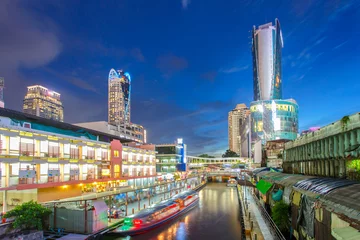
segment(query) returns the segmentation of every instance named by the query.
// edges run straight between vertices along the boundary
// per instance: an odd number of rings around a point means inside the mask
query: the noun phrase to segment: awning
[[[256,187],[261,193],[265,195],[269,190],[272,186],[273,184],[269,182],[265,181],[261,179],[257,184]]]
[[[340,240],[356,240],[360,239],[360,232],[357,230],[351,227],[345,227],[343,228],[336,228],[332,229],[332,235],[335,239]]]

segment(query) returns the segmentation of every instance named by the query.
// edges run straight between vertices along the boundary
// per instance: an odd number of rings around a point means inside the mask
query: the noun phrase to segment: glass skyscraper
[[[298,112],[299,107],[294,99],[282,99],[282,79],[281,54],[283,46],[283,39],[279,20],[275,18],[275,25],[269,23],[262,25],[257,28],[253,26],[252,37],[253,71],[254,89],[254,101],[250,103],[251,119],[251,139],[253,143],[261,141],[264,145],[267,141],[278,140],[293,140],[297,137],[298,127]]]
[[[253,65],[254,91],[254,101],[264,100],[281,99],[282,97],[282,85],[281,62],[281,50],[283,46],[283,39],[279,20],[275,18],[275,26],[269,23],[262,25],[257,28],[254,25],[252,33],[252,43]]]
[[[109,124],[117,126],[122,125],[128,125],[130,122],[130,113],[131,79],[130,74],[121,70],[116,71],[113,69],[111,69],[109,74],[108,81],[108,95],[109,99],[108,106],[108,120]]]

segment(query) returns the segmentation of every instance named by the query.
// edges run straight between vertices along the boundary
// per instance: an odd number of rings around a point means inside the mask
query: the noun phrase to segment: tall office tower
[[[111,69],[109,74],[108,83],[108,96],[109,100],[108,105],[108,123],[115,126],[126,125],[130,123],[130,106],[131,84],[131,79],[129,73],[125,72],[121,70],[116,71],[113,69]]]
[[[252,33],[252,44],[253,66],[254,90],[254,101],[280,99],[282,98],[282,85],[281,52],[283,45],[283,40],[279,20],[275,18],[275,26],[269,23],[259,26],[257,30],[254,25]]]
[[[50,90],[42,86],[37,85],[27,87],[27,93],[23,101],[23,112],[41,117],[63,122],[64,120],[64,108],[60,99],[60,94],[56,92]]]
[[[240,134],[241,127],[245,122],[245,120],[250,113],[250,111],[246,106],[245,104],[237,104],[236,108],[229,112],[228,115],[228,130],[229,144],[229,148],[230,150],[235,152],[240,155],[241,155],[241,132]]]
[[[5,107],[4,100],[3,92],[4,86],[4,78],[2,77],[0,77],[0,108],[4,108]]]

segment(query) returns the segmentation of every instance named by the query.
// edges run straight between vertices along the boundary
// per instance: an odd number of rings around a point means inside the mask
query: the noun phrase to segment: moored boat
[[[188,190],[174,196],[170,199],[161,202],[156,204],[151,205],[151,206],[125,218],[122,226],[114,230],[112,233],[117,233],[123,235],[133,235],[140,234],[147,231],[160,226],[165,223],[171,220],[188,211],[197,205],[199,198],[198,193],[192,190]]]

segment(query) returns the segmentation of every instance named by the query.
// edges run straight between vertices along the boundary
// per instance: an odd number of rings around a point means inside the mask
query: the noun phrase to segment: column
[[[333,154],[334,158],[337,158],[339,155],[338,150],[339,146],[338,148],[339,144],[338,135],[334,135],[336,136],[333,136]]]
[[[3,193],[3,205],[2,212],[5,213],[7,212],[7,190],[4,190]]]
[[[351,130],[350,133],[350,145],[353,146],[356,144],[357,144],[356,138],[355,134],[356,136],[356,130]],[[352,156],[356,156],[356,151],[352,151],[351,154]]]
[[[344,134],[344,148],[343,152],[344,152],[344,156],[346,159],[346,157],[349,153],[350,152],[345,152],[349,147],[350,146],[350,142],[349,135],[346,131]]]

